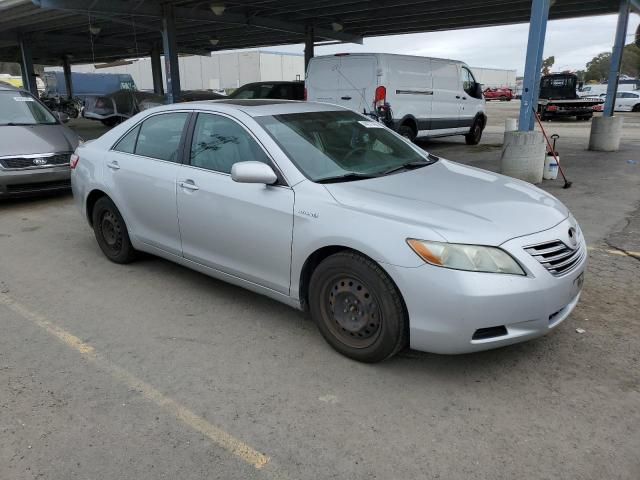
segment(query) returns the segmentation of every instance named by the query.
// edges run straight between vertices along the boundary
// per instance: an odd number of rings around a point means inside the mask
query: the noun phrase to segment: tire
[[[113,127],[117,125],[122,121],[120,117],[112,117],[105,119],[101,120],[102,124],[108,127]]]
[[[579,120],[588,121],[592,118],[592,115],[581,115],[576,117],[578,121]]]
[[[506,101],[507,99],[507,97],[505,96],[500,96],[499,99],[501,101]]]
[[[398,128],[397,132],[402,136],[408,139],[412,142],[414,142],[416,138],[417,134],[415,130],[410,126],[405,124],[403,124]]]
[[[465,135],[465,141],[467,145],[477,145],[480,141],[482,136],[483,128],[483,124],[481,118],[476,118],[468,134]]]
[[[320,263],[312,274],[309,289],[309,302],[311,316],[325,339],[335,350],[352,359],[368,363],[375,363],[389,358],[407,346],[408,340],[408,320],[401,295],[392,281],[379,265],[358,253],[345,251],[330,256]]]
[[[640,104],[637,104],[633,106],[632,111],[633,112],[640,112]]]
[[[108,197],[104,196],[97,200],[94,206],[92,214],[92,220],[94,232],[98,244],[105,255],[108,259],[115,263],[124,264],[129,263],[134,260],[136,256],[136,252],[130,241],[126,225],[120,213],[114,203]]]

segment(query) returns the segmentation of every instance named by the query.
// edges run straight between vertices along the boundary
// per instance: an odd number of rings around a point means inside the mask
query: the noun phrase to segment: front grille
[[[6,186],[7,192],[12,194],[21,193],[37,192],[41,191],[50,190],[67,189],[71,188],[71,184],[70,180],[63,180],[59,181],[55,181],[34,183],[22,184],[11,184]]]
[[[552,241],[525,247],[525,251],[531,255],[537,260],[551,273],[555,276],[560,276],[569,272],[580,263],[584,255],[584,250],[580,243],[575,249],[569,248],[566,244],[559,240]]]
[[[50,166],[68,165],[71,153],[61,153],[62,154],[36,156],[38,155],[8,157],[0,158],[0,165],[5,168],[10,169],[39,168]]]

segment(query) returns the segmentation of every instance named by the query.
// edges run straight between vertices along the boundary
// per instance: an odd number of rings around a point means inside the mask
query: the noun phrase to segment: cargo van
[[[421,137],[432,137],[456,135],[464,135],[467,144],[474,145],[479,143],[486,123],[485,104],[480,85],[467,65],[459,61],[413,56],[376,53],[345,53],[311,58],[305,83],[307,100],[337,104],[373,117],[411,140]]]

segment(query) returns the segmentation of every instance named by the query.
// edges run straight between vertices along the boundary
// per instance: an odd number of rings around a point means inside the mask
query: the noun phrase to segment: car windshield
[[[4,91],[0,93],[0,126],[50,124],[54,124],[58,123],[55,117],[38,101],[26,92],[16,91]]]
[[[322,111],[255,117],[260,124],[287,154],[292,161],[306,177],[316,182],[349,181],[380,176],[404,170],[428,165],[438,158],[419,151],[379,123],[349,111]]]

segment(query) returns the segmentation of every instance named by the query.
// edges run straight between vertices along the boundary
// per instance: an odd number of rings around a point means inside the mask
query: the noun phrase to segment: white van
[[[374,117],[407,138],[464,135],[467,143],[471,145],[479,143],[486,122],[485,105],[480,85],[475,79],[469,67],[460,61],[415,56],[375,53],[344,53],[312,58],[307,69],[306,88],[307,100],[337,104]]]

